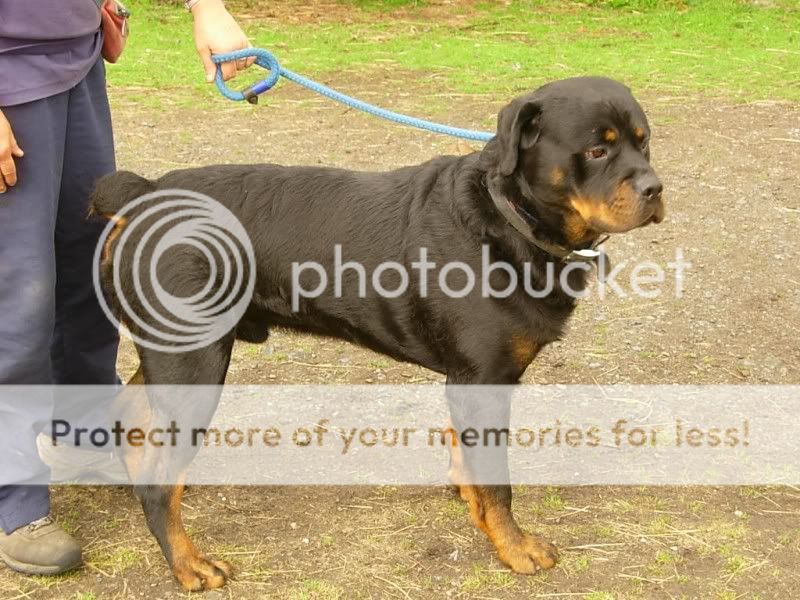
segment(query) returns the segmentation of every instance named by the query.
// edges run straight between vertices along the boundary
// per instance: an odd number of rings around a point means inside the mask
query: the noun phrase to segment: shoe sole
[[[64,567],[58,566],[49,566],[28,564],[16,560],[10,557],[0,549],[0,559],[5,563],[7,567],[15,571],[28,575],[37,575],[48,576],[57,575],[77,568],[81,565],[80,561],[73,565]]]

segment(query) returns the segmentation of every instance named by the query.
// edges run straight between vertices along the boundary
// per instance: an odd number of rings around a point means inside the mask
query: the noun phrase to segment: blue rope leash
[[[249,48],[228,53],[213,55],[212,60],[217,66],[215,83],[221,94],[230,100],[237,101],[246,100],[253,104],[257,103],[258,96],[272,88],[281,76],[319,94],[348,106],[391,121],[437,133],[476,141],[487,142],[494,137],[493,133],[458,128],[408,116],[381,108],[349,96],[305,77],[281,66],[275,56],[265,49]],[[270,72],[268,77],[256,83],[242,93],[229,89],[222,77],[221,63],[254,56],[255,63]]]

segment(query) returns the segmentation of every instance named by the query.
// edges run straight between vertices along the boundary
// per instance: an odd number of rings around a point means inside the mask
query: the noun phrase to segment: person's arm
[[[220,54],[250,47],[248,39],[233,17],[229,14],[221,0],[193,0],[190,9],[194,19],[194,35],[196,48],[204,67],[207,82],[214,82],[216,66],[211,59],[211,54]],[[254,58],[222,63],[222,70],[223,76],[226,81],[234,77],[239,70],[243,70],[253,63]]]
[[[10,125],[0,109],[0,193],[4,193],[8,187],[15,185],[17,181],[16,170],[16,165],[14,159],[22,157],[24,153],[17,143]]]

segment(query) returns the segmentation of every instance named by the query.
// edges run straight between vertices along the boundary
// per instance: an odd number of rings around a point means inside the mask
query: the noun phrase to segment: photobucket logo
[[[556,267],[556,260],[546,262],[544,270],[528,262],[518,266],[502,261],[492,261],[490,246],[482,244],[480,265],[473,265],[460,261],[449,261],[438,265],[428,259],[428,248],[419,247],[419,258],[410,263],[410,269],[396,261],[381,262],[369,273],[364,265],[356,261],[344,261],[341,243],[334,246],[332,278],[324,265],[314,261],[293,262],[291,273],[291,307],[293,312],[300,311],[302,299],[318,298],[329,290],[329,280],[333,281],[332,291],[335,298],[343,297],[344,284],[356,284],[358,298],[367,298],[369,284],[377,297],[396,298],[407,294],[410,288],[422,298],[428,297],[431,284],[449,298],[463,298],[475,292],[484,298],[507,298],[521,290],[531,298],[546,298],[558,290],[576,299],[586,298],[594,291],[603,300],[610,294],[624,299],[630,295],[651,299],[661,295],[670,280],[676,298],[683,297],[685,273],[692,265],[684,257],[682,249],[676,248],[674,260],[667,262],[665,268],[655,262],[626,260],[612,266],[604,252],[599,252],[595,259],[568,260]],[[587,278],[572,277],[580,273],[588,275],[597,269],[596,285]]]
[[[105,228],[96,247],[93,266],[93,280],[96,294],[107,317],[118,326],[127,324],[128,334],[138,345],[163,352],[180,353],[205,347],[227,334],[239,322],[250,302],[255,284],[255,256],[249,236],[236,216],[224,206],[209,196],[187,190],[169,189],[146,194],[128,203],[117,212]],[[109,306],[100,284],[101,270],[109,269],[104,278],[107,286],[110,282],[119,313],[119,319]]]

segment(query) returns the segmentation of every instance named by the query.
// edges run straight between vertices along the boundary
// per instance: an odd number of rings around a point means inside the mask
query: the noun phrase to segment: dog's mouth
[[[652,210],[650,216],[646,218],[640,226],[641,228],[650,224],[658,224],[664,221],[666,211],[663,200],[660,196],[652,202]]]
[[[651,224],[659,224],[665,219],[665,207],[663,202],[660,198],[650,202],[641,209],[641,217],[629,223],[619,223],[611,224],[604,233],[623,233],[647,226]]]
[[[572,206],[591,230],[599,234],[616,234],[623,233],[646,226],[652,223],[657,224],[662,222],[665,217],[665,207],[663,202],[660,198],[646,203],[638,201],[631,203],[613,203],[609,204],[601,203],[596,204],[590,208],[585,205],[573,202]]]
[[[661,192],[657,196],[646,198],[634,191],[630,183],[626,181],[618,186],[610,198],[603,199],[580,195],[571,196],[569,200],[570,207],[577,212],[588,228],[599,234],[624,233],[653,223],[657,224],[662,222],[665,217],[665,207]]]

